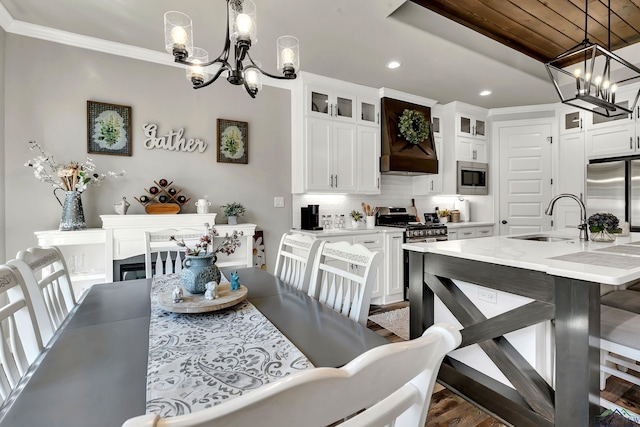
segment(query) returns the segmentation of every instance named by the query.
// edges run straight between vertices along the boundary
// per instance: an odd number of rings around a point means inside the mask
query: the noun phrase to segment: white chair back
[[[360,244],[354,244],[344,241],[332,243],[323,240],[317,250],[312,269],[309,291],[309,295],[353,320],[365,325],[369,310],[370,301],[378,266],[382,260],[382,252],[372,251]]]
[[[640,338],[640,314],[607,305],[601,305],[601,330],[600,347],[601,351],[600,368],[600,386],[601,390],[605,389],[607,377],[614,376],[640,387],[640,364]],[[627,414],[636,419],[640,418],[640,414],[635,414],[627,408],[623,408],[601,396],[600,401],[600,406],[613,410],[624,410]],[[630,371],[636,371],[633,375]]]
[[[150,278],[166,274],[179,273],[182,269],[182,259],[181,254],[185,252],[186,248],[178,246],[176,242],[171,240],[171,236],[174,236],[178,241],[183,240],[188,247],[193,249],[205,232],[204,227],[202,230],[190,229],[167,229],[159,231],[145,232],[145,264],[146,278]]]
[[[321,241],[312,236],[295,233],[284,233],[281,239],[277,258],[274,273],[278,278],[297,289],[307,292],[309,287],[309,282],[311,274],[311,270],[314,258]]]
[[[26,288],[25,280],[16,266],[12,265],[0,265],[0,323],[0,393],[1,401],[5,400],[43,348],[43,344],[29,294]]]
[[[67,265],[61,251],[55,246],[47,247],[31,247],[25,251],[21,251],[17,254],[17,258],[25,263],[31,270],[36,279],[38,285],[38,289],[44,301],[53,328],[57,329],[71,310],[76,304],[76,298],[75,298]],[[32,292],[32,299],[37,298]],[[50,337],[44,339],[46,343]]]
[[[208,409],[185,415],[162,419],[153,414],[128,419],[122,427],[160,427],[179,426],[184,427],[247,426],[279,427],[284,426],[326,426],[350,416],[341,426],[371,426],[420,427],[424,426],[435,381],[444,356],[461,343],[461,334],[450,325],[438,324],[427,329],[421,337],[414,340],[384,345],[368,351],[341,368],[317,368],[300,372],[264,386],[254,391]]]

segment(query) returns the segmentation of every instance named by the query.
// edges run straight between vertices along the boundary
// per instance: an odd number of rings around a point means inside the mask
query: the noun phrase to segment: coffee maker
[[[301,229],[306,230],[322,230],[323,228],[319,226],[319,205],[309,205],[306,207],[301,207]]]

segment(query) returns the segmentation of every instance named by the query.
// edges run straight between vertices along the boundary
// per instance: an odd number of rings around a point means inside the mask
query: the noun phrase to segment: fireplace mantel
[[[235,225],[215,224],[216,214],[141,215],[101,215],[103,228],[74,231],[60,231],[56,230],[35,232],[39,246],[54,245],[60,247],[68,264],[75,263],[82,256],[85,271],[75,271],[70,265],[71,277],[77,296],[90,284],[113,281],[113,260],[122,260],[145,253],[144,238],[144,231],[157,231],[167,229],[175,229],[192,228],[205,230],[205,222],[214,225],[221,237],[236,230],[243,232],[241,245],[233,255],[219,255],[217,265],[221,267],[235,266],[242,267],[253,267],[253,237],[256,228],[256,224],[239,224]]]

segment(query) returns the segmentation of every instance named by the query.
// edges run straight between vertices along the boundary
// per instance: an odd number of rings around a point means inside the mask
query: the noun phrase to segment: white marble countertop
[[[393,227],[377,226],[373,228],[367,228],[364,226],[357,228],[335,228],[320,230],[313,230],[291,229],[292,232],[311,235],[318,237],[331,237],[345,235],[359,235],[366,234],[389,233],[403,233],[404,229],[397,227]]]
[[[447,222],[446,224],[447,228],[461,228],[470,227],[489,226],[493,226],[496,225],[492,222],[459,222],[455,223],[451,222]]]
[[[613,243],[587,241],[582,243],[578,238],[578,230],[562,230],[560,231],[527,234],[540,234],[571,238],[567,240],[551,242],[532,241],[516,239],[511,236],[502,236],[428,243],[404,243],[402,249],[425,253],[432,253],[496,264],[546,272],[547,274],[612,285],[621,285],[640,278],[640,233],[633,233],[625,237],[619,235]],[[572,261],[553,258],[569,255]]]

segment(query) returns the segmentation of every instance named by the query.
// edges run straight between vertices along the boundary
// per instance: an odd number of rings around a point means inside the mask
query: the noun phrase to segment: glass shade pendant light
[[[585,39],[573,48],[561,54],[545,64],[549,75],[562,102],[606,117],[616,117],[633,113],[640,94],[640,89],[631,97],[630,102],[616,103],[616,94],[622,86],[640,78],[640,69],[610,51],[610,45],[611,29],[610,24],[611,16],[610,0],[608,6],[608,50],[597,44],[589,42],[587,33],[588,7],[589,0],[585,4]]]
[[[255,97],[262,87],[261,75],[277,79],[295,79],[299,66],[299,41],[293,36],[282,36],[277,41],[277,68],[283,75],[273,75],[263,70],[259,62],[253,60],[249,53],[251,46],[257,42],[257,30],[256,7],[252,0],[227,0],[227,25],[224,49],[218,58],[209,61],[207,51],[193,46],[193,31],[191,18],[181,12],[169,11],[164,14],[165,32],[165,49],[174,56],[176,62],[187,66],[186,75],[196,89],[205,87],[216,81],[223,73],[229,83],[236,85],[243,85],[250,96]],[[220,65],[214,72],[209,70],[214,64]],[[233,54],[230,53],[233,45]]]

